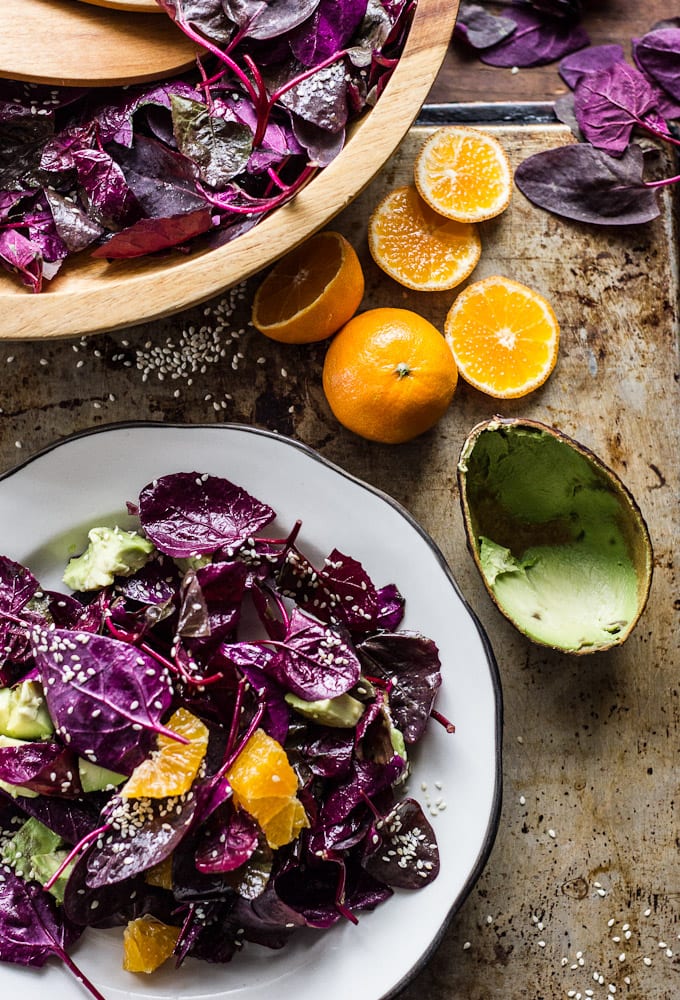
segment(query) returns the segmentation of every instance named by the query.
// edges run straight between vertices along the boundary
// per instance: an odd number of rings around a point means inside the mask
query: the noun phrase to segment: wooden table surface
[[[562,324],[561,360],[544,390],[501,409],[504,415],[530,416],[555,424],[595,449],[631,486],[650,525],[656,556],[651,602],[631,639],[619,650],[580,659],[551,653],[524,640],[492,607],[465,549],[455,481],[455,466],[461,442],[474,423],[500,410],[493,402],[462,385],[452,408],[436,430],[403,447],[369,445],[338,427],[325,405],[319,375],[325,347],[287,348],[267,342],[247,326],[255,280],[187,313],[124,331],[56,342],[4,342],[0,351],[0,470],[7,470],[56,440],[88,428],[130,419],[195,423],[238,421],[293,435],[400,500],[434,536],[492,641],[504,686],[503,815],[486,868],[426,965],[400,995],[403,1000],[545,1000],[625,997],[631,1000],[673,1000],[680,995],[680,888],[678,802],[680,707],[673,541],[677,533],[678,409],[674,399],[677,352],[677,233],[669,194],[664,195],[662,219],[643,230],[605,233],[565,223],[535,209],[516,193],[508,215],[485,225],[479,277],[501,269],[552,296]],[[546,101],[564,90],[554,66],[518,71],[489,68],[452,50],[430,95],[435,102]],[[440,325],[452,295],[428,297],[387,282],[371,263],[365,244],[365,214],[383,189],[407,176],[417,133],[385,168],[382,175],[336,223],[357,245],[368,276],[365,305],[405,305],[426,313]],[[593,2],[585,21],[594,42],[628,42],[670,12],[666,0]],[[499,131],[514,163],[535,149],[567,139],[561,129],[512,127]],[[68,999],[83,995],[75,983]]]

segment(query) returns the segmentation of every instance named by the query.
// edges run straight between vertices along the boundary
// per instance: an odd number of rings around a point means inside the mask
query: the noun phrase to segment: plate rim
[[[429,533],[401,503],[385,491],[348,471],[307,444],[292,437],[263,428],[236,422],[215,423],[199,422],[190,424],[179,421],[126,420],[87,428],[51,442],[0,474],[0,484],[52,452],[77,441],[114,431],[137,430],[182,430],[235,431],[269,439],[290,446],[388,504],[408,522],[429,548],[473,623],[480,640],[489,671],[494,703],[494,785],[486,830],[476,858],[461,889],[451,903],[438,930],[414,964],[403,977],[377,1000],[390,1000],[398,995],[425,966],[440,943],[454,916],[459,912],[481,875],[490,856],[499,829],[503,796],[503,740],[504,706],[501,676],[491,642],[477,615],[463,594],[443,553]]]

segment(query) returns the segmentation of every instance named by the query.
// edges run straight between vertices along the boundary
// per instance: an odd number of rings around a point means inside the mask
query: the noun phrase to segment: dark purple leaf
[[[245,169],[252,151],[253,133],[247,125],[221,118],[203,103],[173,94],[172,105],[173,131],[179,150],[197,165],[201,177],[209,186],[221,188]]]
[[[25,630],[5,616],[9,615],[21,619],[23,610],[39,589],[39,582],[27,568],[5,556],[0,556],[0,651],[1,649],[0,662],[24,659],[28,646]],[[0,232],[0,257],[2,253],[2,235]]]
[[[337,629],[321,624],[295,607],[291,615],[285,640],[280,643],[267,643],[275,645],[276,654],[268,668],[282,686],[308,701],[335,697],[348,691],[359,679],[360,665],[352,646]]]
[[[64,197],[57,192],[47,188],[45,194],[54,222],[58,235],[69,252],[76,253],[81,251],[104,234],[104,229],[100,224],[89,217],[72,199]]]
[[[310,165],[321,167],[328,166],[342,150],[346,139],[345,130],[334,132],[325,129],[313,123],[293,115],[292,120],[295,138],[306,152]]]
[[[388,631],[393,631],[397,629],[403,618],[405,601],[395,584],[388,584],[377,592],[378,613],[375,619],[375,627]]]
[[[184,213],[206,208],[205,198],[197,190],[198,169],[196,164],[181,153],[171,149],[161,142],[143,135],[137,135],[131,148],[118,150],[117,159],[124,172],[125,178],[137,201],[147,216],[154,218],[167,218]]]
[[[373,909],[392,895],[392,890],[376,880],[358,865],[346,866],[344,862],[311,857],[285,869],[276,877],[275,886],[277,893],[286,904],[302,915],[309,926],[323,929],[331,926],[343,917],[346,911]],[[343,910],[339,908],[338,903],[342,904]]]
[[[430,639],[416,633],[401,632],[380,634],[363,641],[357,649],[366,674],[383,680],[389,684],[389,705],[396,724],[401,731],[407,743],[416,743],[423,734],[441,682],[440,660],[436,644]]]
[[[125,799],[115,796],[107,810],[110,827],[103,837],[103,846],[92,849],[88,854],[86,883],[91,888],[111,885],[130,878],[158,864],[170,855],[186,836],[199,804],[197,796],[189,797],[185,795],[170,799]]]
[[[170,706],[172,695],[171,681],[166,669],[135,647],[115,639],[86,632],[58,630],[38,632],[34,639],[34,654],[41,673],[48,709],[58,734],[69,747],[87,759],[115,771],[128,774],[146,757],[153,745],[155,733],[164,731],[160,720]]]
[[[54,132],[54,119],[52,113],[32,113],[30,106],[0,101],[0,189],[11,189],[18,186],[27,178],[31,178],[37,173],[40,163],[42,148]]]
[[[245,37],[257,39],[273,39],[290,31],[308,18],[319,4],[319,0],[296,0],[295,4],[287,0],[223,0],[224,11],[238,27],[245,30]]]
[[[312,67],[343,49],[352,38],[365,16],[367,8],[367,0],[345,0],[341,4],[335,0],[321,0],[312,15],[291,37],[290,42],[291,49],[296,59],[305,66]]]
[[[564,217],[579,221],[604,225],[635,225],[650,221],[660,214],[654,191],[645,187],[643,179],[644,157],[639,145],[630,146],[620,158],[614,158],[588,144],[581,143],[544,151],[528,158],[519,165],[515,173],[515,182],[520,191],[535,204]]]
[[[185,574],[182,580],[179,593],[179,607],[176,634],[187,637],[197,637],[210,635],[210,628],[208,620],[208,612],[202,590],[197,578],[196,571],[190,569]]]
[[[629,144],[632,131],[635,125],[644,121],[665,131],[665,124],[656,111],[657,97],[655,90],[641,72],[625,63],[617,62],[608,69],[582,77],[574,92],[574,109],[579,126],[587,141],[598,148],[615,155],[622,153]]]
[[[205,874],[222,873],[232,871],[247,862],[257,847],[260,833],[258,824],[243,810],[237,810],[229,803],[224,809],[214,814],[200,841],[195,857],[196,869]]]
[[[226,479],[195,473],[179,473],[160,478],[144,488],[140,495],[140,519],[147,535],[161,551],[175,557],[214,552],[220,549],[235,550],[263,526],[274,519],[276,513],[269,507]]]
[[[474,49],[481,50],[496,44],[511,35],[516,29],[516,22],[510,18],[494,14],[477,4],[464,2],[460,5],[453,36],[461,39]]]
[[[53,899],[38,883],[28,882],[14,873],[10,868],[3,866],[0,872],[0,960],[27,966],[42,967],[51,956],[57,956],[63,960],[67,949],[77,938],[80,932],[61,914]]]
[[[362,859],[362,866],[378,880],[396,888],[418,889],[430,883],[437,877],[440,867],[438,846],[434,832],[421,807],[413,798],[407,798],[397,803],[389,813],[376,823],[367,836],[368,851]]]
[[[583,6],[583,0],[512,0],[512,2],[520,5],[525,4],[534,8],[538,11],[560,17],[578,17],[581,13]]]
[[[171,909],[176,905],[170,893],[149,885],[145,881],[143,875],[109,885],[98,886],[95,890],[87,884],[86,879],[89,853],[80,856],[69,876],[64,892],[63,909],[68,919],[83,927],[91,926],[104,927],[121,925],[148,912],[167,923],[171,922]]]
[[[117,259],[128,259],[181,245],[196,236],[208,231],[213,226],[212,213],[208,208],[166,218],[142,219],[130,227],[116,234],[105,244],[92,253],[94,258]]]
[[[47,796],[30,797],[18,796],[13,801],[26,815],[34,817],[71,845],[75,845],[99,826],[99,806],[91,799],[74,800]],[[0,795],[8,794],[0,791]]]
[[[98,109],[96,115],[99,141],[103,147],[113,142],[126,147],[131,146],[135,135],[133,117],[140,108],[159,107],[169,110],[171,106],[171,96],[176,95],[196,98],[196,90],[183,80],[171,80],[165,82],[126,91],[122,99]]]
[[[161,554],[157,555],[145,563],[143,567],[130,577],[122,577],[117,582],[117,589],[129,599],[141,604],[154,605],[162,605],[172,600],[180,587],[180,577],[175,562]]]
[[[156,0],[159,4],[178,25],[185,29],[193,29],[198,31],[199,35],[211,40],[218,44],[224,44],[228,39],[233,27],[225,18],[225,10],[223,6],[223,0]]]
[[[0,779],[6,782],[28,788],[41,795],[55,795],[68,798],[80,796],[82,792],[80,784],[77,758],[74,752],[55,742],[26,742],[19,746],[0,746]]]
[[[74,151],[73,155],[78,177],[78,181],[90,215],[98,222],[110,229],[118,229],[131,224],[140,214],[139,207],[127,183],[120,167],[106,151],[96,149]]]
[[[294,61],[281,68],[275,78],[269,81],[271,87],[278,89],[284,86],[288,87],[280,98],[281,104],[291,113],[309,123],[331,133],[339,133],[344,129],[348,118],[346,68],[344,60],[341,59],[296,82],[304,68]]]
[[[633,55],[637,65],[674,99],[680,101],[680,26],[661,29],[650,32],[640,39],[633,39]]]
[[[542,65],[561,59],[568,54],[589,44],[589,37],[583,28],[567,19],[543,15],[526,8],[513,7],[506,10],[506,16],[516,23],[516,31],[498,44],[480,52],[480,59],[486,64],[499,67],[526,67]]]
[[[296,743],[295,747],[313,774],[319,777],[338,779],[343,778],[349,774],[354,751],[355,736],[352,730],[322,729],[319,733],[319,728],[315,727],[313,732]]]
[[[368,760],[354,759],[349,775],[343,781],[327,794],[320,810],[319,821],[322,826],[336,824],[344,820],[358,807],[362,810],[366,810],[366,797],[372,799],[381,792],[391,787],[404,771],[405,761],[395,753],[389,762],[383,764]]]
[[[559,73],[568,86],[573,90],[580,81],[583,76],[596,74],[604,70],[610,70],[618,63],[626,61],[622,46],[615,44],[605,44],[597,46],[590,46],[567,56],[560,62]]]

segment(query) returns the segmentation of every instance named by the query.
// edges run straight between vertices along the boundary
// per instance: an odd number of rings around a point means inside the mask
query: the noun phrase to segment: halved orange
[[[476,228],[470,224],[451,221],[431,209],[422,199],[413,185],[395,188],[383,198],[370,217],[368,231],[369,249],[374,260],[383,271],[405,287],[423,291],[448,290],[458,285],[470,275],[481,255],[481,242]]]
[[[123,968],[127,971],[139,973],[152,973],[172,955],[178,939],[180,928],[168,925],[149,915],[144,916],[128,922],[123,935]]]
[[[551,306],[542,295],[517,281],[501,276],[491,276],[471,284],[457,296],[445,320],[445,337],[451,348],[461,377],[480,391],[497,398],[518,398],[536,389],[544,383],[556,365],[559,343],[559,323]]]
[[[252,323],[260,332],[277,341],[288,343],[307,343],[325,339],[338,330],[357,310],[364,295],[364,276],[357,254],[347,239],[337,232],[323,231],[312,237],[277,263],[256,291],[252,311]]]
[[[415,161],[414,172],[416,186],[421,196],[432,209],[446,217],[460,222],[475,223],[497,216],[508,207],[512,190],[512,173],[504,149],[496,138],[478,129],[464,126],[446,126],[437,130],[426,140]]]
[[[188,740],[187,744],[181,743],[164,734],[158,736],[157,749],[135,769],[121,790],[122,798],[138,798],[142,797],[159,798],[182,795],[190,789],[206,753],[208,742],[208,729],[199,719],[186,709],[180,708],[168,719],[167,728]]]

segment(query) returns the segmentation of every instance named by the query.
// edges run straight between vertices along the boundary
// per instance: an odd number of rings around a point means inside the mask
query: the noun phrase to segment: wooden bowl
[[[109,263],[91,258],[86,252],[66,262],[57,276],[36,295],[7,272],[0,273],[0,339],[40,339],[82,335],[116,329],[166,316],[216,295],[268,265],[328,223],[368,184],[399,144],[421,108],[447,50],[458,8],[458,0],[420,0],[402,57],[378,102],[356,125],[343,151],[290,202],[234,241],[216,249]]]

